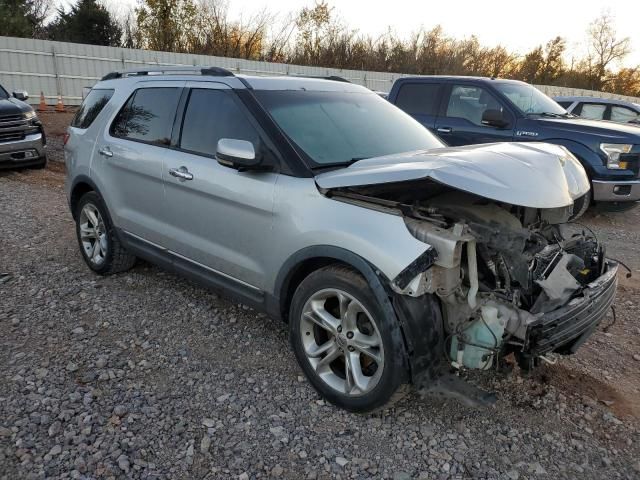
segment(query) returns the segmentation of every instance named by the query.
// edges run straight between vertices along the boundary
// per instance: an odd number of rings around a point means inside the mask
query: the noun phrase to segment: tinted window
[[[115,136],[157,144],[164,145],[170,145],[171,130],[181,89],[175,88],[159,87],[161,88],[146,88],[137,90],[119,113],[112,126],[111,134]]]
[[[580,115],[583,118],[594,120],[603,120],[604,116],[607,106],[603,104],[587,103],[583,103],[581,108]]]
[[[255,94],[281,129],[316,166],[331,164],[345,164],[355,160],[404,152],[443,147],[442,143],[424,127],[404,112],[372,92],[269,91],[256,91]]]
[[[564,108],[566,109],[574,102],[568,101],[557,101],[558,104]]]
[[[396,106],[410,114],[436,115],[439,102],[439,93],[440,85],[427,83],[409,83],[401,86],[396,99]]]
[[[4,99],[9,98],[9,96],[5,89],[0,85],[0,99]]]
[[[610,118],[612,121],[624,123],[631,122],[639,119],[639,114],[636,112],[628,108],[620,106],[612,106],[611,110],[611,114]]]
[[[96,89],[90,91],[75,116],[70,126],[85,129],[89,127],[111,98],[115,90],[100,89]]]
[[[486,110],[498,110],[502,111],[502,107],[484,88],[473,86],[459,85],[455,85],[452,89],[447,108],[446,117],[463,118],[477,125],[482,125],[481,121],[483,114]]]
[[[183,149],[211,156],[215,156],[218,140],[222,138],[227,138],[251,141],[254,145],[254,149],[258,150],[259,137],[257,132],[251,124],[240,107],[234,100],[231,93],[220,90],[200,89],[193,89],[190,94],[189,101],[185,113],[182,130],[180,145]]]

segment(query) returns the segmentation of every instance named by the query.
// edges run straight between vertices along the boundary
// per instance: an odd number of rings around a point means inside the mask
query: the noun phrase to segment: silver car
[[[616,263],[605,258],[603,248],[591,234],[565,225],[584,211],[590,183],[580,163],[565,149],[554,145],[509,143],[447,148],[416,121],[366,88],[340,81],[312,78],[238,76],[217,67],[152,71],[114,72],[92,88],[70,129],[66,150],[68,200],[75,220],[79,248],[89,268],[101,275],[130,269],[139,257],[185,275],[288,323],[292,347],[306,377],[324,398],[346,410],[362,412],[377,409],[400,397],[409,384],[440,385],[451,369],[490,369],[501,365],[505,356],[513,352],[523,368],[531,368],[548,353],[572,354],[592,333],[612,303],[616,288]]]

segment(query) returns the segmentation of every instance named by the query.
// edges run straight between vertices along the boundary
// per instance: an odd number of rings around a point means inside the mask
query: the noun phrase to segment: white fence
[[[143,67],[148,65],[171,66],[202,65],[224,67],[234,72],[256,75],[289,75],[340,76],[352,82],[363,85],[373,90],[388,92],[395,79],[411,75],[402,74],[303,66],[210,56],[140,50],[8,37],[0,37],[0,83],[8,90],[22,89],[31,93],[30,102],[38,104],[40,91],[44,93],[47,103],[54,104],[59,94],[66,105],[77,105],[81,102],[83,87],[91,87],[103,76],[111,71]],[[549,95],[579,95],[623,99],[640,103],[640,99],[593,91],[549,86],[536,86]]]

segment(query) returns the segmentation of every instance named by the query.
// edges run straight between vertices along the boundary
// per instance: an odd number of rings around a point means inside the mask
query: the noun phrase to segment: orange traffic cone
[[[40,99],[38,107],[38,111],[47,111],[48,109],[43,92],[41,91]]]
[[[66,111],[63,103],[61,95],[58,95],[57,103],[55,108],[56,112],[64,112]]]

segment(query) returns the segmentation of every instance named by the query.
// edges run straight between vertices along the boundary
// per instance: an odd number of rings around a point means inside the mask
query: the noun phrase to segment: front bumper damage
[[[614,302],[617,285],[617,263],[607,259],[604,273],[582,290],[582,296],[570,300],[568,304],[545,314],[528,326],[525,344],[523,350],[530,355],[538,356],[553,352],[564,354],[572,354],[581,346],[594,331]]]

